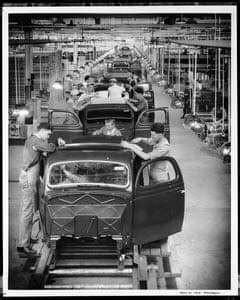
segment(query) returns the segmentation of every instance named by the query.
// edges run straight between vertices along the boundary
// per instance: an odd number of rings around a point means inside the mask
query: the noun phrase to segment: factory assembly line
[[[27,14],[26,18],[19,14],[9,14],[9,90],[8,122],[9,154],[9,213],[9,242],[8,289],[17,290],[37,291],[44,293],[67,291],[106,290],[157,290],[161,293],[185,290],[232,290],[231,263],[233,247],[231,243],[233,196],[231,189],[234,153],[234,125],[232,115],[235,105],[231,87],[232,74],[231,21],[232,15],[228,13],[203,14],[159,13],[135,15],[130,9],[129,14],[97,14],[71,13]]]

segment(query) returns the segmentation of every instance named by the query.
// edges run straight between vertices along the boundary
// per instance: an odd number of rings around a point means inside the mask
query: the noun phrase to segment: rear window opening
[[[132,114],[133,113],[129,110],[115,110],[115,111],[111,109],[111,110],[92,110],[87,111],[86,118],[88,122],[96,122],[97,120],[114,119],[120,121],[131,121],[133,117]]]

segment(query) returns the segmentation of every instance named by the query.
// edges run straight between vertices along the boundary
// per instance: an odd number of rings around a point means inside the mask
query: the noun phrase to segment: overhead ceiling
[[[95,41],[114,40],[120,38],[131,39],[136,39],[159,42],[163,42],[169,39],[205,39],[210,40],[217,36],[221,36],[224,39],[230,39],[231,33],[231,15],[229,14],[167,14],[138,14],[137,16],[132,14],[124,14],[114,15],[108,14],[104,15],[94,14],[51,14],[46,13],[42,14],[9,14],[9,44],[13,46],[24,44],[43,44],[47,43],[82,41],[86,42]],[[26,39],[26,32],[32,32]]]

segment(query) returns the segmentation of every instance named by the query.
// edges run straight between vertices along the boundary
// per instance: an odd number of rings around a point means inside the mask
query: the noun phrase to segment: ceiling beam
[[[173,40],[169,39],[170,44],[171,43],[174,43],[182,45],[191,46],[201,47],[216,48],[224,48],[231,49],[231,40]]]

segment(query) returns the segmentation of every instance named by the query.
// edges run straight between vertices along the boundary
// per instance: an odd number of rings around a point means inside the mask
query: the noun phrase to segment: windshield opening
[[[126,188],[129,184],[129,172],[128,167],[124,164],[118,162],[96,161],[67,161],[53,164],[49,169],[48,178],[48,185],[53,188],[64,187],[72,187],[76,186],[83,185],[111,186],[121,188]]]

